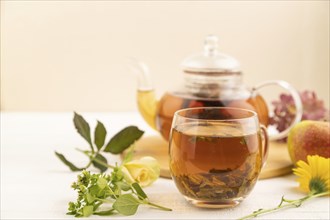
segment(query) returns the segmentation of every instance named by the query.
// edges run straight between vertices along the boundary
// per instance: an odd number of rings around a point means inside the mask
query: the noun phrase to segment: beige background
[[[276,1],[194,2],[158,1],[154,2],[74,1],[1,1],[1,111],[103,111],[136,110],[135,95],[136,86],[135,77],[126,69],[127,57],[135,57],[148,63],[159,95],[170,88],[180,77],[180,63],[187,55],[201,50],[204,37],[208,34],[217,34],[220,38],[220,47],[222,51],[235,57],[241,62],[244,73],[244,81],[250,86],[264,80],[273,79],[282,79],[291,83],[298,89],[313,89],[329,106],[329,1]],[[265,96],[272,98],[276,96],[277,89],[264,90]]]

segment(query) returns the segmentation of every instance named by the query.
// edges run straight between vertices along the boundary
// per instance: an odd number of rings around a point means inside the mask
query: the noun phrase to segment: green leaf
[[[100,154],[98,154],[100,153],[96,154],[95,158],[96,160],[102,162],[100,163],[99,163],[94,160],[93,159],[92,164],[102,172],[102,173],[106,171],[109,168],[105,165],[107,164],[107,159]]]
[[[80,171],[84,169],[85,168],[79,168],[77,167],[66,159],[63,154],[61,154],[55,151],[56,156],[66,165],[70,168],[71,171]]]
[[[90,130],[89,124],[87,123],[83,117],[75,112],[74,113],[74,119],[73,119],[75,127],[76,128],[78,133],[88,142],[92,149],[93,150],[91,139]]]
[[[115,183],[119,189],[124,190],[122,191],[127,191],[131,189],[131,187],[128,183],[121,181],[117,181],[119,182],[115,182]]]
[[[125,194],[120,196],[119,196],[115,202],[114,201],[113,208],[116,210],[120,213],[124,215],[133,215],[135,214],[140,203],[133,195],[129,194]]]
[[[89,205],[91,206],[87,206],[83,207],[83,211],[82,209],[83,213],[83,216],[86,217],[87,217],[93,214],[93,206]]]
[[[104,189],[107,185],[107,180],[102,177],[101,177],[97,180],[97,184],[100,189]]]
[[[96,212],[94,212],[94,215],[105,216],[111,215],[114,214],[114,209],[110,209],[108,210]]]
[[[89,190],[90,194],[93,195],[97,195],[100,191],[101,189],[96,185],[95,185],[89,188]]]
[[[136,192],[139,196],[140,197],[144,199],[148,198],[147,197],[147,196],[141,187],[137,182],[134,182],[132,185],[133,189],[134,188]]]
[[[125,128],[119,132],[113,137],[111,139],[107,145],[104,151],[113,153],[114,154],[118,154],[122,152],[137,140],[142,136],[144,132],[140,130],[135,126],[130,126]]]
[[[97,146],[98,151],[99,150],[103,147],[105,140],[107,132],[103,124],[99,121],[97,121],[97,126],[96,126],[94,135],[95,139],[94,141],[96,146]]]
[[[89,204],[93,202],[95,199],[96,198],[89,193],[88,193],[84,196],[86,196],[86,199]]]

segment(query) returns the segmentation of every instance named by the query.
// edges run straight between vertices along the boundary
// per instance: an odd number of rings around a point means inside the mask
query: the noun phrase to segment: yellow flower
[[[159,177],[160,173],[160,166],[157,160],[152,157],[144,157],[140,159],[128,162],[122,165],[122,169],[121,169],[124,175],[125,180],[130,183],[137,182],[143,187],[147,186],[151,184]]]
[[[307,156],[307,163],[301,160],[297,162],[297,168],[293,168],[294,174],[298,176],[298,181],[302,190],[308,193],[308,195],[302,198],[293,200],[289,200],[282,197],[280,204],[273,208],[267,209],[260,209],[250,214],[240,218],[240,220],[254,218],[260,215],[280,210],[280,209],[290,207],[299,207],[303,202],[319,197],[323,196],[330,195],[330,158],[326,158],[316,155],[312,156]]]
[[[293,168],[294,174],[298,176],[298,181],[300,184],[300,189],[304,191],[309,193],[314,194],[325,192],[330,192],[330,158],[326,158],[316,155],[306,157],[308,163],[301,160],[297,162],[297,168]]]

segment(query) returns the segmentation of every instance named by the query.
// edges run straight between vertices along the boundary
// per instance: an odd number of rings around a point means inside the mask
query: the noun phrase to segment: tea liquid
[[[204,99],[203,98],[191,97],[184,94],[170,93],[166,93],[162,98],[158,104],[157,113],[155,117],[157,128],[165,139],[169,141],[169,137],[173,116],[176,111],[184,108],[205,107],[233,107],[246,109],[256,111],[258,115],[260,123],[266,126],[268,125],[268,109],[266,104],[262,97],[258,95],[255,97],[249,97],[233,98],[232,100]]]
[[[171,172],[177,186],[181,193],[191,198],[209,201],[222,199],[243,198],[252,190],[261,169],[261,140],[259,134],[255,133],[243,133],[241,128],[220,122],[219,123],[195,124],[183,124],[173,129],[170,147],[170,166]]]

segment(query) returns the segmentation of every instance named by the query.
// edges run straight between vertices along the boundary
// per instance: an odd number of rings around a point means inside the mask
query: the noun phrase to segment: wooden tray
[[[135,147],[134,159],[140,158],[144,156],[151,156],[155,158],[159,161],[161,167],[161,171],[160,176],[166,178],[171,178],[169,169],[168,146],[168,142],[167,142],[159,136],[148,136],[142,138],[136,142]],[[270,142],[269,151],[267,162],[260,175],[259,179],[265,179],[279,176],[287,174],[291,172],[293,165],[290,159],[286,144],[287,143]]]

